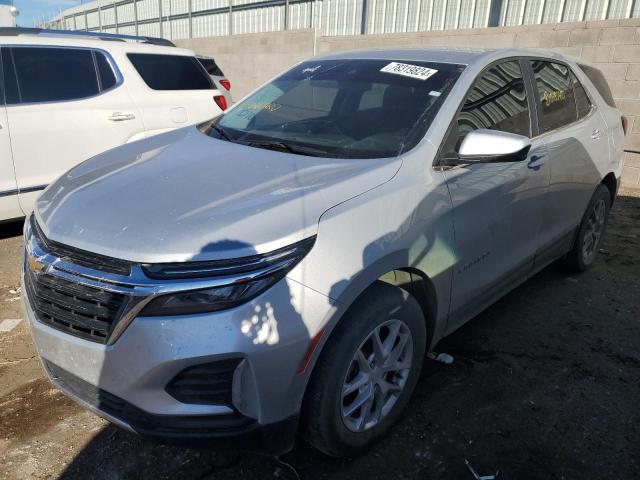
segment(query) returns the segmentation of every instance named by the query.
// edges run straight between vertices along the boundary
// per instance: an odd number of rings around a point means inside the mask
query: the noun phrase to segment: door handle
[[[601,131],[598,129],[594,129],[591,134],[591,138],[595,140],[597,140],[601,138]]]
[[[135,119],[135,115],[130,113],[114,112],[109,118],[108,116],[108,120],[117,122],[118,121],[124,121],[131,120]]]
[[[532,155],[526,167],[532,170],[537,171],[541,168],[543,164],[542,160],[543,160],[545,155],[537,154],[539,155]]]

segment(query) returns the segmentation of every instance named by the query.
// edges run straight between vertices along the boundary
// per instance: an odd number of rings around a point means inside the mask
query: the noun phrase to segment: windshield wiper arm
[[[310,147],[295,145],[279,141],[269,141],[261,142],[249,142],[248,145],[250,146],[267,149],[280,151],[284,151],[288,153],[305,155],[310,156],[327,156],[327,151]]]
[[[222,138],[228,141],[233,141],[233,140],[222,128],[215,124],[210,127],[219,134],[220,138]]]

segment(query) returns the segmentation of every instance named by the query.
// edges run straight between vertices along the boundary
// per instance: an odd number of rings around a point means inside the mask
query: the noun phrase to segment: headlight
[[[143,269],[149,277],[161,279],[211,278],[222,277],[229,277],[229,283],[213,287],[161,295],[150,302],[141,312],[141,316],[177,315],[210,312],[231,308],[247,302],[256,297],[280,280],[309,252],[315,241],[315,236],[295,244],[269,253],[225,261],[195,262],[168,264],[143,265]]]

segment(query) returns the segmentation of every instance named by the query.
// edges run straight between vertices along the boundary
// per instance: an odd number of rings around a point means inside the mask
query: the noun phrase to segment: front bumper
[[[188,446],[205,446],[230,447],[257,450],[277,455],[289,451],[293,446],[298,424],[298,415],[265,426],[237,412],[224,415],[205,415],[197,416],[175,415],[156,415],[150,414],[119,398],[84,381],[47,360],[43,360],[44,369],[55,386],[82,405],[114,423],[147,439],[164,443]]]
[[[229,310],[205,314],[170,317],[138,317],[131,322],[114,344],[101,344],[67,334],[38,321],[26,297],[24,303],[25,317],[29,322],[35,346],[48,376],[57,387],[81,404],[122,427],[148,438],[175,443],[215,443],[224,438],[224,445],[280,453],[292,448],[302,398],[309,372],[298,373],[298,368],[310,342],[310,329],[303,319],[307,311],[310,320],[322,318],[322,305],[328,306],[327,298],[291,280],[283,279],[251,302]],[[231,405],[204,405],[181,403],[167,392],[166,387],[172,379],[187,367],[239,357],[239,364],[233,375]]]

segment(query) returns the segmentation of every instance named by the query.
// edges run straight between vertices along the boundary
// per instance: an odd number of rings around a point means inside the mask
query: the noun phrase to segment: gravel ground
[[[616,203],[598,263],[589,273],[569,277],[559,265],[552,265],[439,344],[436,350],[456,357],[452,366],[428,361],[414,397],[401,422],[370,451],[358,457],[344,460],[328,459],[300,441],[294,451],[278,459],[252,454],[183,449],[146,443],[84,410],[53,389],[42,374],[24,320],[8,332],[0,331],[0,452],[0,479],[50,478],[135,479],[236,479],[277,478],[288,479],[363,478],[372,479],[437,478],[474,480],[464,463],[467,458],[481,475],[500,472],[498,479],[640,479],[640,283],[640,192],[624,191]],[[21,319],[17,290],[19,282],[20,225],[4,225],[0,231],[0,330],[5,319]]]

